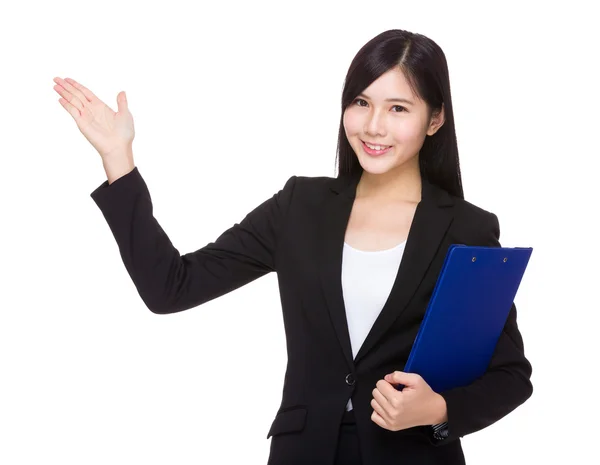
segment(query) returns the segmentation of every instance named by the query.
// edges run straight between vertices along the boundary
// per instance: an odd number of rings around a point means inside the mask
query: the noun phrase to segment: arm
[[[533,387],[531,382],[532,366],[525,356],[523,340],[518,328],[516,308],[514,302],[486,373],[470,385],[439,392],[446,402],[447,418],[446,432],[442,435],[443,427],[436,432],[441,439],[434,438],[435,431],[430,427],[428,431],[430,442],[435,445],[443,445],[454,440],[482,429],[492,424],[502,418],[522,404],[532,395]],[[480,245],[500,247],[499,238],[499,224],[497,216],[493,214],[489,218],[489,225],[483,230],[488,232]]]
[[[282,228],[295,184],[296,177],[292,176],[286,183],[284,188],[250,212],[243,220],[222,233],[216,240],[193,252],[181,256],[153,215],[152,200],[146,184],[136,166],[134,169],[110,183],[106,181],[90,194],[102,212],[118,245],[122,260],[143,301],[152,312],[161,314],[177,312],[195,307],[240,287],[276,269],[278,235]]]

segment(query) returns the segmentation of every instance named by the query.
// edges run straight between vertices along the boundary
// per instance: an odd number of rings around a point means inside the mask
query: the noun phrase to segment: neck
[[[402,166],[382,174],[374,174],[363,171],[357,186],[356,194],[356,198],[366,198],[374,200],[395,201],[413,202],[417,203],[421,200],[422,182],[418,164],[416,169],[412,167],[408,169]]]

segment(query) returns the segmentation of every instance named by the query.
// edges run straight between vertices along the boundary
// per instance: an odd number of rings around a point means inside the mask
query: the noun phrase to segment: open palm
[[[135,136],[134,124],[132,115],[128,108],[125,92],[120,92],[117,96],[118,112],[114,111],[92,93],[89,89],[70,78],[63,79],[56,77],[54,89],[63,97],[58,100],[74,119],[80,131],[99,153],[103,158],[108,157],[113,153],[122,152],[125,148],[130,148]]]

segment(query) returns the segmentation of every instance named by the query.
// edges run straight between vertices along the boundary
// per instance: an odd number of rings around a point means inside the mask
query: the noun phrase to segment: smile
[[[385,146],[379,146],[375,145],[371,146],[371,147],[361,140],[361,143],[364,150],[367,154],[372,155],[381,155],[387,152],[391,149],[391,146],[383,148],[381,148]],[[377,148],[372,148],[372,147],[376,147]]]

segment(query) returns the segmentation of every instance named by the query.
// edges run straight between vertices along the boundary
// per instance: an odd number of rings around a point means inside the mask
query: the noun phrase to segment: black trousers
[[[335,461],[335,465],[362,465],[360,454],[360,448],[358,435],[355,421],[354,412],[351,410],[345,412],[343,418],[339,433],[337,449]]]

